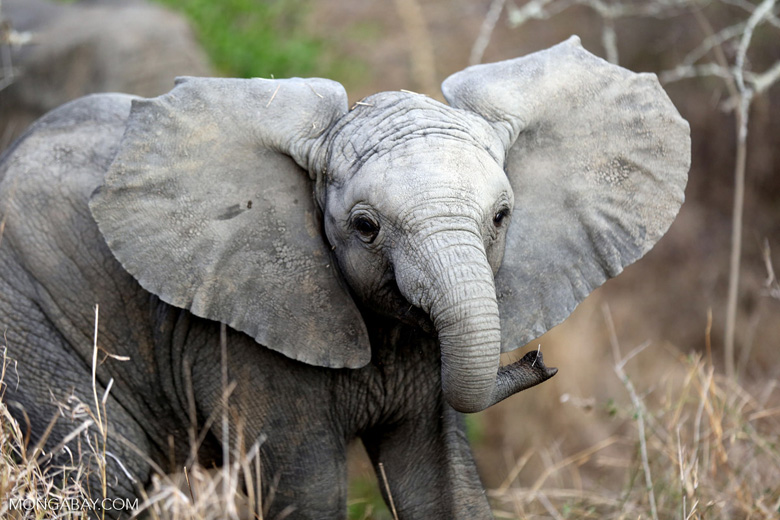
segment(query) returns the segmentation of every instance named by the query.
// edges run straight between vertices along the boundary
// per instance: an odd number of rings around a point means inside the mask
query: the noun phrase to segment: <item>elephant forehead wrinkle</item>
[[[419,228],[427,234],[432,235],[440,231],[457,231],[462,229],[476,232],[475,223],[481,221],[483,216],[483,211],[479,204],[469,198],[465,192],[461,197],[453,197],[451,192],[439,195],[427,193],[423,196],[413,197],[399,214],[399,221],[406,222],[413,228]],[[457,219],[461,226],[455,226],[452,221]]]
[[[413,141],[423,141],[429,150],[439,144],[450,142],[465,144],[487,150],[496,162],[502,158],[497,141],[484,121],[464,111],[452,108],[421,95],[393,92],[386,92],[372,96],[342,119],[333,132],[331,138],[331,160],[344,161],[353,174],[369,161],[383,156],[393,150],[404,149]],[[432,138],[438,142],[431,143]]]
[[[437,127],[425,121],[416,120],[412,122],[400,121],[405,126],[398,126],[394,124],[380,125],[366,130],[366,134],[357,139],[351,139],[345,148],[343,152],[352,170],[356,171],[369,162],[381,159],[390,154],[400,157],[416,154],[409,146],[420,145],[429,151],[442,149],[443,145],[454,144],[461,146],[479,146],[465,129],[442,125]]]

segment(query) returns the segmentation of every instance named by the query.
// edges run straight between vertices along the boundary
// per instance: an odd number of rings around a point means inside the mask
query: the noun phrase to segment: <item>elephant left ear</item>
[[[134,99],[125,133],[103,184],[91,197],[90,210],[113,254],[142,287],[174,306],[189,310],[197,316],[221,322],[247,334],[261,344],[294,359],[317,366],[359,368],[370,361],[370,347],[366,327],[331,258],[330,247],[322,233],[319,210],[313,196],[314,157],[328,128],[348,111],[346,93],[339,83],[318,78],[274,80],[205,78],[183,78],[171,92],[154,99]]]
[[[683,202],[690,161],[689,124],[680,116],[653,74],[638,74],[609,63],[584,50],[576,36],[550,49],[509,61],[470,67],[448,78],[441,88],[451,106],[475,112],[490,122],[506,149],[505,169],[516,198],[506,241],[504,260],[495,280],[502,328],[502,350],[511,350],[532,340],[564,320],[589,293],[648,252],[670,226]]]

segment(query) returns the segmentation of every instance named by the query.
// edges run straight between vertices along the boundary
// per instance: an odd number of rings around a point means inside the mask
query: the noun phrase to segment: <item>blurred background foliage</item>
[[[350,81],[356,80],[361,67],[359,63],[347,63],[331,49],[323,39],[312,34],[308,28],[311,23],[312,5],[311,0],[224,0],[217,2],[210,0],[155,0],[182,13],[188,17],[213,64],[222,75],[233,77],[287,77],[300,76],[343,77]]]
[[[310,13],[307,0],[268,1],[246,0],[224,0],[217,2],[210,0],[155,0],[182,13],[188,17],[213,63],[222,74],[234,77],[269,77],[273,74],[282,77],[297,75],[329,74],[328,65],[322,63],[323,43],[305,32],[303,22]]]

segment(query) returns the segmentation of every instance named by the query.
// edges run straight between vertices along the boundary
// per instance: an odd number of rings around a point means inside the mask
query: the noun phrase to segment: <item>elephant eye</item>
[[[496,227],[500,227],[502,224],[504,220],[508,215],[509,213],[509,209],[505,208],[504,208],[495,213],[494,217],[493,218],[493,223]]]
[[[377,236],[379,231],[379,225],[366,216],[359,216],[354,219],[352,224],[361,239],[362,240],[367,243],[373,243]]]

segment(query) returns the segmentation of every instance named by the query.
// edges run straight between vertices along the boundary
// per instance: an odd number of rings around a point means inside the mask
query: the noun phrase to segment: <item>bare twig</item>
[[[683,9],[703,3],[707,0],[658,0],[651,2],[627,2],[596,0],[531,0],[519,8],[510,4],[508,8],[508,19],[511,26],[515,28],[531,20],[537,20],[548,19],[574,6],[583,6],[594,10],[602,20],[601,42],[607,59],[610,63],[619,64],[618,44],[615,23],[618,19],[637,17],[654,17],[661,18],[676,14]],[[489,23],[490,12],[483,25],[483,30]],[[488,31],[484,29],[481,35],[486,32],[488,40],[493,28]],[[484,49],[487,45],[487,41],[478,40]],[[472,50],[472,64],[474,55]]]
[[[617,37],[614,25],[614,18],[610,16],[604,18],[604,22],[602,28],[602,44],[605,50],[607,59],[611,64],[619,64],[619,57],[617,43]]]
[[[775,64],[763,73],[758,75],[751,75],[752,79],[754,94],[758,95],[765,91],[780,80],[780,59],[774,63]]]
[[[636,416],[643,470],[651,511],[652,519],[658,520],[658,515],[649,463],[644,419],[645,415],[645,408],[632,383],[626,374],[623,369],[626,360],[622,359],[614,325],[608,306],[604,305],[602,309],[609,333],[615,363],[614,368],[615,372],[628,391],[630,397],[636,412]]]
[[[481,26],[479,35],[472,48],[469,61],[469,65],[475,65],[481,62],[484,52],[488,45],[497,22],[507,0],[492,0],[487,14]]]
[[[680,65],[670,70],[664,71],[659,74],[659,79],[662,83],[666,84],[686,79],[711,76],[726,79],[733,78],[733,73],[731,68],[726,67],[713,63],[708,63],[699,65]]]
[[[735,71],[734,76],[738,91],[737,132],[737,152],[735,170],[735,185],[732,223],[731,250],[724,350],[726,374],[729,378],[735,378],[734,352],[741,254],[742,234],[742,224],[744,209],[744,200],[749,108],[755,92],[746,86],[744,74],[745,60],[754,30],[766,15],[770,13],[775,4],[775,0],[764,0],[752,13],[747,22],[739,44],[735,61]]]
[[[683,68],[694,64],[716,48],[721,46],[728,41],[737,37],[743,33],[745,26],[745,22],[743,21],[722,29],[718,33],[714,33],[711,28],[709,28],[707,37],[694,49],[687,54],[680,64]],[[700,11],[695,11],[695,15],[700,22],[704,18]]]
[[[741,8],[750,13],[754,12],[756,8],[755,4],[752,3],[746,0],[721,0],[723,3],[736,6]],[[766,16],[766,20],[775,27],[780,28],[780,18],[778,18],[778,14],[770,11]]]
[[[771,297],[780,300],[780,282],[776,277],[772,262],[770,245],[768,239],[765,238],[762,250],[762,254],[767,272],[767,278],[764,283],[767,290],[767,294]]]

